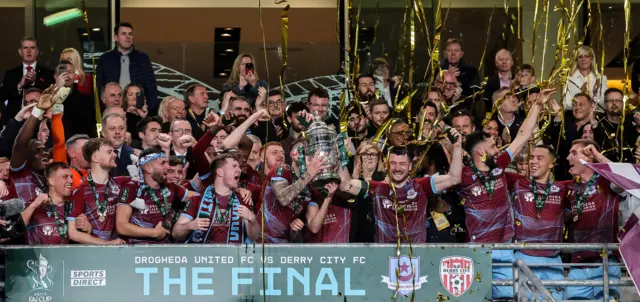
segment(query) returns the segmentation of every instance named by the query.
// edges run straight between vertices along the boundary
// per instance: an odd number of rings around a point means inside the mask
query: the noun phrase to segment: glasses
[[[623,100],[619,99],[609,99],[604,101],[606,102],[604,103],[608,103],[610,102],[615,103],[619,103],[617,104],[623,103]]]
[[[176,133],[181,135],[188,134],[186,135],[190,135],[192,134],[192,130],[190,129],[186,129],[178,128],[180,129],[176,129],[172,130],[172,133]]]
[[[378,157],[378,154],[376,153],[367,153],[363,154],[360,154],[360,156],[364,159],[374,159]]]
[[[283,101],[271,101],[273,102],[268,102],[268,105],[272,107],[280,107],[283,103]]]

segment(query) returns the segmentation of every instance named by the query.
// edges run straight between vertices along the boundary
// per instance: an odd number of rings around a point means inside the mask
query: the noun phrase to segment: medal
[[[535,179],[531,178],[531,186],[533,191],[534,197],[535,206],[537,214],[537,218],[540,219],[540,214],[549,195],[551,189],[552,183],[553,182],[549,181],[542,196],[538,194],[538,190],[537,183],[533,180]]]
[[[102,222],[104,222],[106,218],[105,219],[105,215],[98,210],[96,211],[99,217],[99,221]]]
[[[573,221],[576,222],[578,221],[579,217],[579,215],[575,215],[577,216],[574,216]]]

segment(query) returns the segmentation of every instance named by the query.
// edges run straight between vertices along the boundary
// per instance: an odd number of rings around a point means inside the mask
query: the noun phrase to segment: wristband
[[[45,111],[37,107],[34,107],[31,112],[31,115],[37,118],[37,119],[41,119],[45,112]]]
[[[64,112],[64,108],[63,104],[62,104],[56,103],[58,104],[53,105],[52,110],[52,114],[57,114],[62,113]]]

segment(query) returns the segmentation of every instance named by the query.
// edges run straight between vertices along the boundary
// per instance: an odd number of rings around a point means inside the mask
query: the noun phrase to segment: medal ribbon
[[[477,167],[474,165],[472,161],[469,161],[469,165],[472,169],[486,190],[489,195],[492,195],[494,191],[494,185],[495,187],[494,179],[492,171],[488,172],[489,176],[489,180],[487,181],[483,173],[479,171]]]
[[[98,194],[96,189],[96,185],[92,177],[91,173],[88,173],[88,181],[90,185],[95,198],[95,202],[97,209],[98,216],[103,218],[106,216],[107,210],[108,196],[110,192],[111,183],[111,179],[107,182],[105,191],[104,196],[104,201],[100,202],[99,194]]]
[[[599,174],[595,173],[594,174],[591,178],[587,183],[584,192],[583,191],[581,195],[581,184],[578,184],[578,186],[576,190],[576,207],[577,213],[578,215],[582,213],[583,209],[583,204],[587,197],[588,191],[589,193],[589,188],[592,187],[596,180],[599,176]]]
[[[70,168],[77,172],[80,176],[81,177],[81,181],[84,182],[85,180],[85,178],[81,171],[76,167],[74,166],[70,166]],[[89,175],[90,177],[90,173],[88,173]]]
[[[49,204],[54,217],[58,233],[61,238],[66,238],[67,232],[67,227],[66,223],[60,222],[56,207],[53,202],[51,198],[49,198]],[[67,214],[66,212],[65,215]]]
[[[147,186],[146,189],[148,193],[157,207],[165,221],[163,225],[166,229],[170,229],[170,226],[167,224],[166,219],[166,213],[168,205],[168,197],[169,193],[167,188],[164,186],[161,190],[161,194],[163,197],[163,204],[161,204],[159,200],[151,188],[152,187]]]
[[[531,178],[531,186],[533,191],[536,210],[537,213],[540,214],[545,203],[550,193],[551,185],[552,187],[552,182],[550,181],[548,182],[543,194],[544,195],[538,195],[538,191],[537,184],[534,180],[535,179]]]

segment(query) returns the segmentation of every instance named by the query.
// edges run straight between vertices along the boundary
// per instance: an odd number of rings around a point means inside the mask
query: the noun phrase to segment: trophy
[[[306,145],[305,143],[306,154],[309,158],[313,158],[317,153],[322,152],[326,155],[323,156],[328,159],[327,163],[330,167],[322,170],[316,175],[312,181],[312,185],[315,189],[320,190],[324,189],[324,185],[331,182],[340,183],[340,178],[336,171],[340,165],[337,144],[338,136],[334,130],[330,128],[322,121],[320,119],[316,111],[314,115],[314,120],[308,128],[306,132]]]

